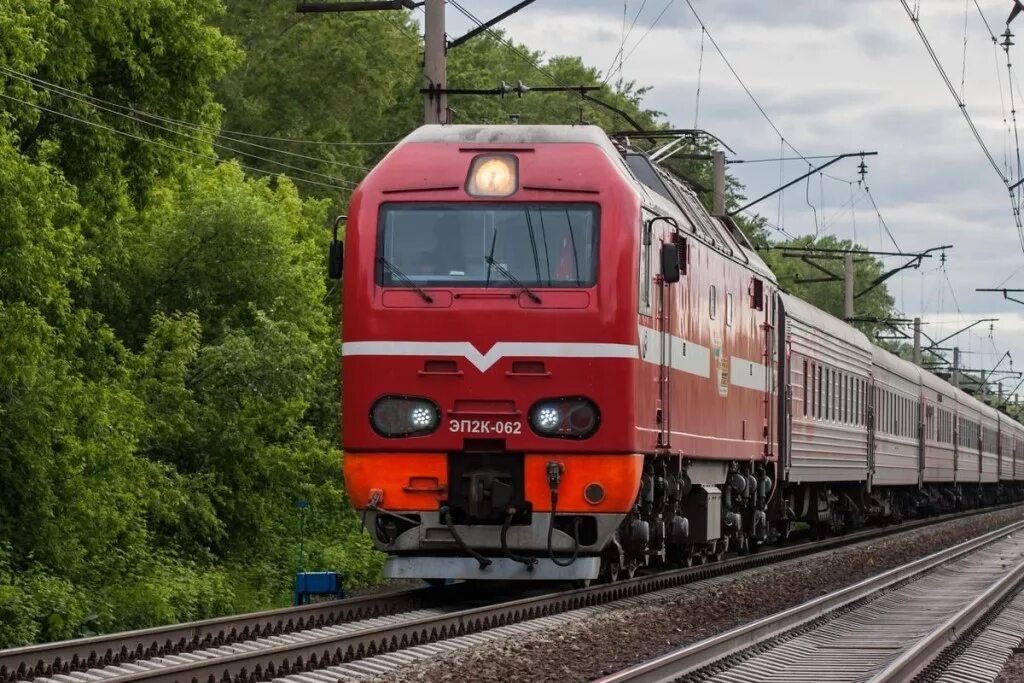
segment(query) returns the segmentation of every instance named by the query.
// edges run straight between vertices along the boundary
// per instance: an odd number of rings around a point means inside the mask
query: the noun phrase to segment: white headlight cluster
[[[529,414],[529,422],[534,432],[541,436],[559,438],[582,439],[589,437],[597,430],[600,422],[600,414],[595,404],[585,397],[562,397],[541,400],[532,407]]]
[[[435,403],[425,398],[402,396],[385,396],[375,402],[370,413],[370,422],[376,432],[382,436],[392,438],[419,436],[431,433],[436,429],[440,421],[440,410]]]

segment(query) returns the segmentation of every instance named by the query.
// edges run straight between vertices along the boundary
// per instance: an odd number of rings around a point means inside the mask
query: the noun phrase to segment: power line
[[[808,157],[803,154],[788,140],[744,81],[717,42],[700,15],[696,10],[691,0],[685,0],[688,7],[723,62],[762,116],[774,132],[779,136],[781,144],[788,148],[801,159],[809,163],[813,157]],[[898,251],[902,251],[895,240],[872,196],[872,204],[879,219]],[[827,174],[822,174],[836,181],[850,183],[850,180]],[[780,154],[779,162],[785,160],[785,156]]]
[[[977,142],[985,154],[990,163],[1005,185],[1009,185],[1008,180],[999,168],[986,144],[983,140],[965,104],[956,91],[924,31],[920,24],[919,18],[915,15],[905,0],[898,0],[906,11],[920,38],[946,86],[960,109]]]
[[[173,145],[160,140],[156,140],[135,134],[85,119],[2,93],[0,93],[0,97],[12,101],[58,116],[86,125],[149,144],[152,144],[220,164],[230,161],[216,156],[202,153]],[[350,191],[352,187],[344,187],[270,171],[241,164],[237,165],[243,169],[272,176],[282,176],[294,181],[345,191]]]
[[[0,72],[4,72],[13,77],[23,80],[28,80],[35,84],[66,91],[95,102],[101,103],[138,113],[164,122],[191,128],[195,130],[207,132],[215,135],[243,137],[271,141],[324,146],[352,147],[393,146],[398,141],[335,141],[300,139],[284,137],[268,136],[226,129],[219,129],[161,115],[151,113],[129,105],[123,105],[64,87],[4,66],[0,66]]]
[[[622,58],[626,42],[630,36],[637,22],[639,17],[646,5],[648,0],[643,0],[639,8],[633,18],[628,30],[624,31],[621,41],[619,50],[614,57],[602,83],[607,84],[615,70],[616,62]],[[626,10],[626,2],[624,2],[624,21]],[[621,63],[618,70],[621,74]]]
[[[563,85],[552,74],[542,67],[532,58],[524,53],[516,46],[491,28],[484,29],[490,36],[510,50],[519,57],[527,64],[555,85]],[[479,26],[483,26],[483,22],[455,0],[448,0],[449,3],[468,19]]]
[[[802,159],[807,160],[785,137],[732,65],[698,13],[690,0],[685,0],[688,7],[700,26],[705,32],[712,45],[729,70],[766,121],[772,129],[788,147]]]
[[[655,27],[667,11],[675,2],[675,0],[669,0],[663,9],[657,16],[647,30],[619,63],[619,71],[621,71],[625,63],[634,52]]]
[[[834,158],[837,154],[830,154],[826,155],[814,155],[795,157],[781,157],[735,160],[728,160],[728,164],[758,163],[809,160],[829,159]],[[839,182],[847,183],[852,181],[850,181],[826,174],[822,174]]]
[[[878,208],[876,201],[870,191],[870,189],[865,183],[864,188],[865,193],[868,197],[881,225],[884,229],[889,238],[898,251],[903,252],[902,248],[899,246],[887,224]]]
[[[699,122],[700,100],[702,81],[702,76],[704,56],[705,38],[706,33],[703,27],[701,27],[701,34],[700,49],[697,74],[697,81],[695,99],[694,129],[699,128]]]
[[[348,182],[341,179],[305,168],[287,164],[179,131],[164,125],[145,120],[140,115],[159,120],[169,120],[164,117],[147,113],[141,110],[121,105],[97,98],[60,86],[54,85],[33,77],[18,73],[0,66],[0,72],[5,72],[17,79],[37,86],[48,92],[81,102],[96,109],[184,137],[208,144],[238,154],[340,182]],[[221,138],[285,155],[337,166],[365,171],[370,170],[365,167],[333,160],[320,158],[271,147],[223,135],[217,135]],[[173,124],[196,131],[211,130],[207,128],[184,122],[177,122]],[[117,110],[121,109],[132,113]]]

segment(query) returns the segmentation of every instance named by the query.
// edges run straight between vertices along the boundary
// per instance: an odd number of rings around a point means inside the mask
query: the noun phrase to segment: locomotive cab
[[[636,260],[640,206],[626,170],[607,137],[592,127],[426,127],[406,138],[367,177],[352,197],[346,237],[348,261],[344,275],[343,418],[346,487],[377,546],[390,554],[387,576],[426,578],[597,578],[600,553],[636,502],[641,482],[642,457],[633,444],[636,341]]]

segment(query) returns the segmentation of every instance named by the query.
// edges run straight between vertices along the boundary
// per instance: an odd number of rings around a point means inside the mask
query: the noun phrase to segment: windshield
[[[378,258],[377,282],[385,286],[409,286],[394,271],[399,271],[415,284],[476,287],[588,287],[596,283],[598,208],[590,204],[474,204],[459,205],[413,204],[382,205]]]

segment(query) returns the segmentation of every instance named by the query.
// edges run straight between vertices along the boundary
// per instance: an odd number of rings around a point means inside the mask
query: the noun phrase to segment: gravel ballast
[[[955,520],[824,553],[648,595],[626,607],[574,620],[517,637],[452,651],[373,678],[374,682],[419,681],[442,682],[465,681],[588,681],[800,603],[1021,519],[1024,510],[1016,508]],[[1007,681],[1022,679],[1018,668]]]
[[[996,683],[1019,683],[1024,682],[1024,654],[1018,654],[1013,656],[1009,659],[1000,675],[996,680]]]

